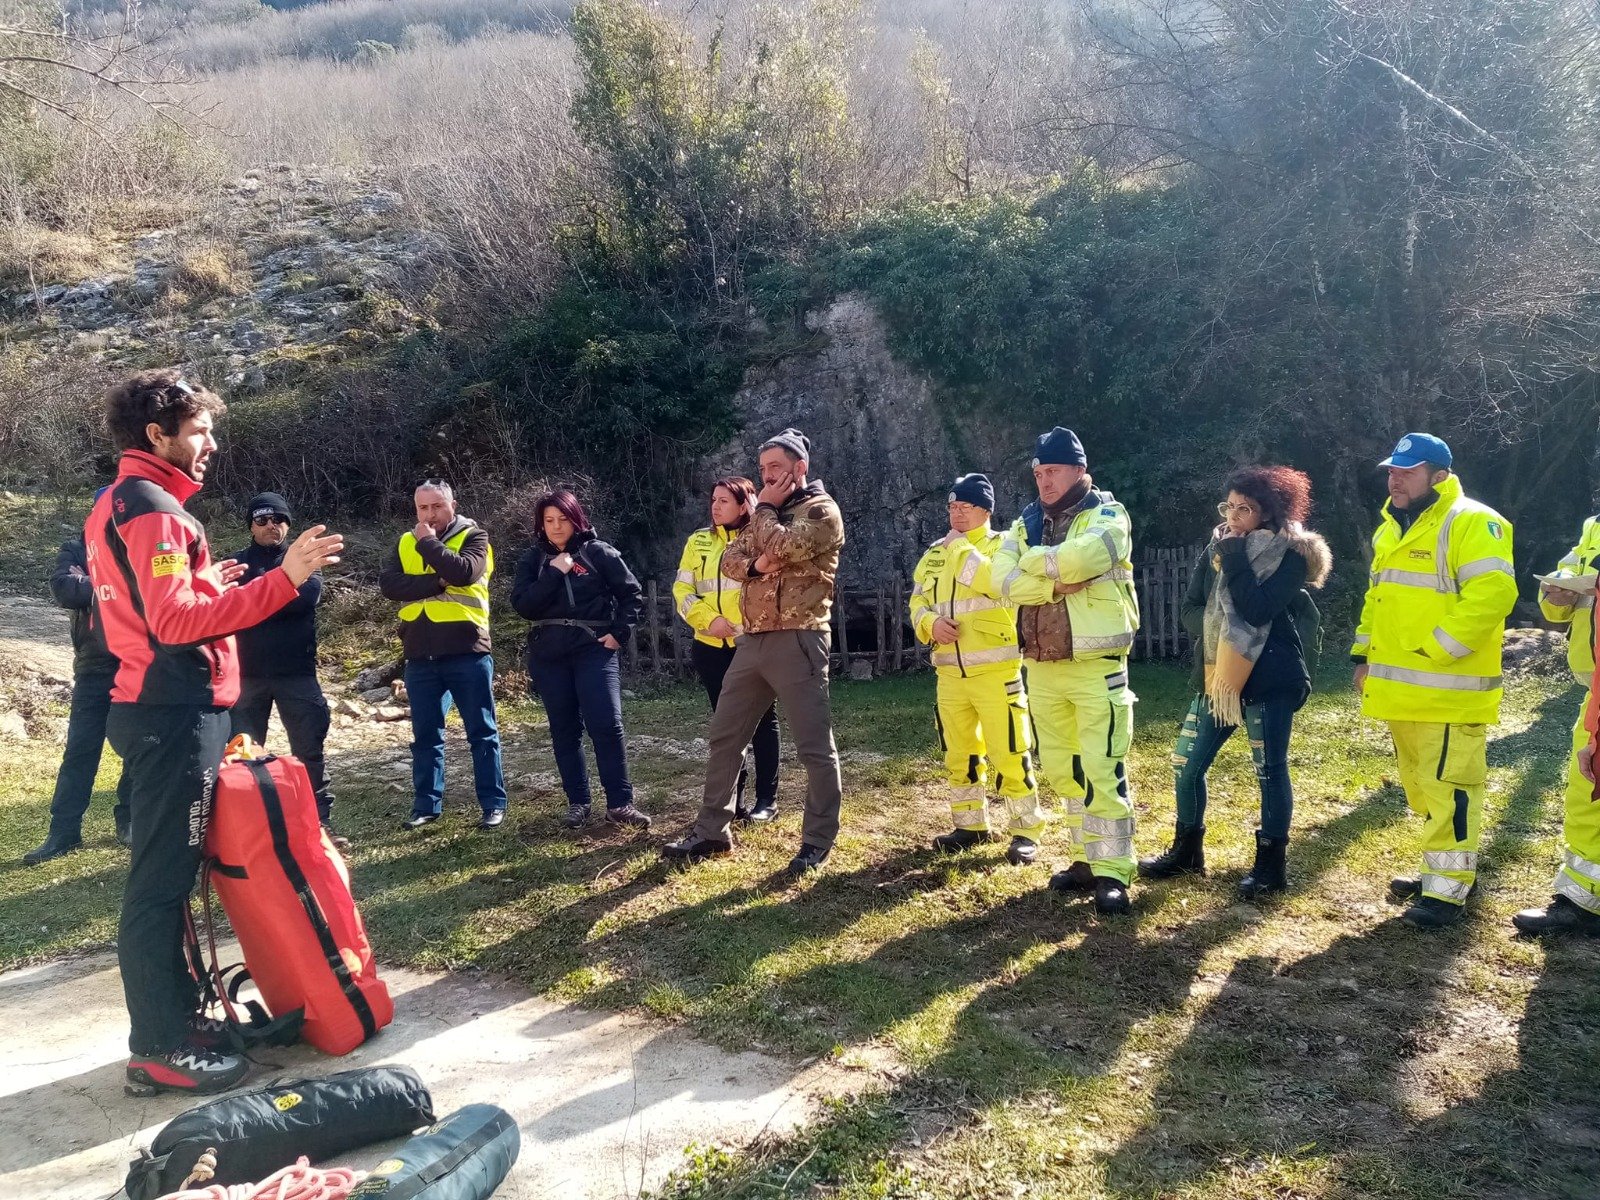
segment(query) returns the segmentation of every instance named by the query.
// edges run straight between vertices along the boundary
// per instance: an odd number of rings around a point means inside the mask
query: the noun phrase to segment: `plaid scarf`
[[[1271,625],[1251,626],[1237,613],[1225,580],[1221,576],[1221,556],[1216,537],[1207,549],[1217,576],[1207,601],[1203,629],[1205,689],[1213,718],[1221,726],[1237,726],[1243,722],[1242,690],[1265,646]],[[1267,580],[1278,570],[1291,546],[1288,536],[1260,528],[1245,536],[1245,553],[1257,582]]]

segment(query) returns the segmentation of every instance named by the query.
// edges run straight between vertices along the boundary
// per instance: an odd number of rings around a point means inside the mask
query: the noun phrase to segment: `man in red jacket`
[[[241,1080],[249,1064],[224,1046],[221,1027],[200,1015],[197,989],[184,963],[183,916],[201,857],[215,782],[230,731],[229,708],[240,694],[234,632],[254,625],[295,599],[299,585],[324,564],[337,562],[343,541],[317,525],[301,535],[278,568],[243,586],[236,586],[242,567],[212,563],[203,526],[182,507],[202,486],[210,454],[216,449],[212,420],[226,410],[220,398],[169,368],[140,372],[108,395],[106,412],[114,446],[121,452],[117,480],[92,508],[85,530],[89,572],[109,649],[119,660],[106,732],[131,780],[132,853],[116,944],[131,1027],[128,1079],[141,1086],[197,1092],[223,1091]]]

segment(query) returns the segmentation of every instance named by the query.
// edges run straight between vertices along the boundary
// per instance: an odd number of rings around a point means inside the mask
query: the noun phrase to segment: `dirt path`
[[[32,668],[33,672],[70,681],[72,670],[72,651],[67,613],[46,599],[25,595],[0,593],[0,672],[9,673],[17,667]]]

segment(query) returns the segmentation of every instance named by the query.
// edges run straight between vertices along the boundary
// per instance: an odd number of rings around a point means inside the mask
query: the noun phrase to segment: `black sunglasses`
[[[288,518],[281,515],[273,514],[252,517],[252,524],[256,526],[264,526],[278,524],[288,525]]]

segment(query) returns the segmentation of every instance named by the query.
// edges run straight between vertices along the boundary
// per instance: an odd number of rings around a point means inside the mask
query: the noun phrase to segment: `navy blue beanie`
[[[1039,435],[1032,466],[1049,465],[1063,465],[1087,467],[1087,458],[1080,440],[1072,430],[1058,426],[1046,433]]]
[[[986,475],[979,473],[969,473],[956,479],[949,493],[949,503],[962,502],[992,512],[994,508],[994,493],[992,485]]]

